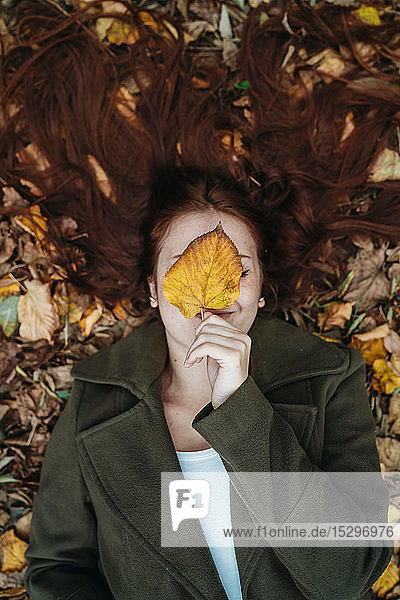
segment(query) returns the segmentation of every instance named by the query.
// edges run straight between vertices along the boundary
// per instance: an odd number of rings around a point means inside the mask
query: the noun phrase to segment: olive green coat
[[[32,600],[153,600],[157,598],[176,600],[227,600],[208,547],[160,547],[160,473],[181,471],[161,404],[161,378],[168,352],[163,324],[157,317],[112,345],[77,363],[70,372],[75,379],[71,395],[52,433],[42,467],[39,491],[34,500],[25,584]],[[192,425],[220,455],[228,471],[380,471],[375,435],[375,426],[365,388],[365,363],[359,351],[326,341],[276,317],[258,315],[248,333],[252,340],[249,375],[240,387],[216,410],[210,402],[195,416]],[[384,571],[391,558],[391,547],[267,547],[236,547],[236,553],[244,600],[359,600]],[[386,522],[389,499],[386,483],[382,480],[386,500],[381,507],[382,521]],[[249,509],[252,501],[243,489],[241,498]],[[356,492],[368,498],[368,488]]]

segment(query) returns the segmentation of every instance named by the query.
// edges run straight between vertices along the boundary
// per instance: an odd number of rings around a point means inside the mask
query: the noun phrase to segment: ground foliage
[[[68,398],[72,382],[69,372],[74,363],[125,336],[144,321],[125,312],[128,301],[108,305],[97,298],[77,292],[57,264],[51,264],[45,247],[46,221],[37,204],[31,208],[35,221],[28,221],[22,217],[3,218],[0,222],[0,469],[0,549],[1,553],[0,598],[28,599],[22,579],[26,566],[24,555],[27,546],[33,498],[38,488],[42,460],[53,428]],[[332,343],[338,341],[360,349],[366,361],[368,390],[377,430],[377,443],[383,471],[400,471],[400,289],[400,244],[356,237],[334,243],[337,260],[333,266],[321,256],[320,261],[327,275],[325,292],[317,297],[312,292],[306,302],[294,309],[282,311],[282,318]],[[228,70],[227,100],[242,108],[245,118],[252,119],[246,100],[247,82],[238,80],[237,52],[241,26],[248,13],[260,4],[259,0],[232,0],[225,2],[214,0],[145,0],[137,3],[145,8],[155,8],[179,19],[186,33],[187,52],[220,53]],[[373,25],[383,18],[400,21],[400,1],[364,4],[355,0],[328,0],[328,3],[359,11],[359,15]],[[397,147],[387,148],[375,165],[371,180],[400,179],[400,133],[397,129]],[[379,598],[396,598],[400,596],[399,556],[396,543],[392,562],[373,588]],[[123,45],[132,33],[123,29],[115,19],[104,20],[93,32],[106,44]],[[301,57],[329,80],[329,73],[341,70],[340,57],[328,52]],[[4,202],[16,206],[27,207],[24,189],[35,194],[34,184],[22,179],[19,186],[9,187],[0,174]],[[0,32],[5,49],[13,45],[13,25],[9,15],[15,2],[3,0],[1,6]],[[229,132],[225,142],[235,156],[244,152],[240,138],[235,132]],[[121,87],[121,101],[127,112],[134,103],[135,90],[127,85]],[[106,176],[93,156],[92,167],[106,194],[110,192]],[[50,0],[66,13],[79,5],[78,0]],[[392,498],[390,520],[400,519],[400,495]],[[60,226],[72,236],[77,226],[72,218],[64,217]],[[353,116],[349,113],[342,139],[351,133]],[[268,0],[265,4],[265,15],[280,3]],[[342,283],[334,290],[330,284],[332,275]],[[316,11],[323,1],[311,0],[310,4]],[[294,59],[288,54],[284,62],[292,68]],[[309,72],[305,85],[312,85],[313,72]],[[29,148],[34,160],[40,160],[33,147]],[[364,45],[364,55],[367,59],[371,49]],[[364,198],[358,198],[361,211]],[[118,2],[112,2],[114,8],[118,11]]]

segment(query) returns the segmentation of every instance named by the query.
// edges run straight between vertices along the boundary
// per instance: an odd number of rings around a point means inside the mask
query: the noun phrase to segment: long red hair
[[[126,13],[114,13],[134,34],[126,45],[112,46],[99,41],[92,28],[103,14],[99,0],[82,10],[64,11],[42,0],[22,0],[5,14],[15,32],[16,44],[1,53],[0,170],[3,185],[15,187],[31,205],[38,204],[49,222],[46,236],[54,263],[62,266],[74,287],[109,302],[130,298],[134,314],[151,316],[146,278],[154,268],[158,251],[173,218],[188,211],[215,207],[240,217],[254,234],[264,274],[263,294],[266,298],[266,313],[297,305],[322,288],[320,260],[335,262],[334,241],[360,234],[396,241],[400,238],[400,181],[371,181],[373,163],[384,148],[398,149],[400,78],[398,67],[398,22],[388,19],[380,25],[366,25],[348,9],[326,4],[312,8],[308,2],[287,1],[282,8],[262,4],[250,12],[242,27],[238,80],[248,82],[246,109],[232,103],[232,90],[227,89],[227,70],[220,57],[188,52],[180,22],[155,10],[140,8],[125,0]],[[345,57],[346,69],[339,74],[322,75],[316,66],[305,63],[289,72],[281,67],[291,53],[315,55],[329,48]],[[74,218],[79,228],[69,239],[58,225],[64,214]],[[2,215],[20,214],[29,210],[3,203]],[[124,104],[122,94],[128,89],[137,93]],[[23,148],[36,148],[36,160]]]

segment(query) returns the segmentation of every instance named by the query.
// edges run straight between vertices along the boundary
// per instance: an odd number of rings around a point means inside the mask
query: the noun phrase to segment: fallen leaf
[[[365,235],[361,234],[355,234],[351,236],[351,240],[353,244],[357,245],[359,248],[363,248],[368,250],[372,252],[374,248],[374,246],[373,242],[371,238]]]
[[[305,62],[311,66],[315,66],[315,69],[322,73],[320,75],[326,75],[335,77],[339,77],[343,72],[345,68],[345,63],[339,54],[332,49],[328,48],[321,52],[314,55]]]
[[[41,211],[39,205],[32,205],[29,210],[30,216],[20,215],[14,218],[14,222],[24,230],[33,235],[36,239],[40,241],[45,237],[45,233],[48,232],[47,221],[46,217],[42,216]]]
[[[355,334],[354,337],[363,342],[380,338],[386,338],[390,333],[389,324],[385,323],[367,332]]]
[[[0,280],[0,297],[6,297],[12,294],[19,294],[21,289],[19,284],[11,274],[7,274],[2,278]]]
[[[88,157],[89,162],[93,170],[101,192],[115,204],[116,204],[116,199],[110,182],[107,175],[97,160],[94,156],[89,154]]]
[[[380,19],[379,15],[377,11],[373,6],[369,6],[362,4],[360,8],[356,10],[352,11],[352,13],[360,18],[364,22],[369,25],[381,25],[382,23]]]
[[[47,160],[40,151],[38,147],[35,143],[29,143],[23,150],[16,152],[16,157],[20,162],[31,163],[35,164],[37,170],[42,171],[48,168],[49,164]],[[33,195],[40,196],[43,194],[42,190],[33,183],[29,181],[24,179],[20,179],[21,184],[27,186],[30,190]]]
[[[134,97],[128,90],[125,86],[120,86],[116,96],[117,102],[116,106],[122,115],[128,119],[136,119],[136,101]]]
[[[2,328],[6,337],[10,337],[14,333],[18,326],[18,313],[17,309],[19,298],[18,296],[9,296],[2,300],[0,298],[0,325]]]
[[[2,222],[0,225],[0,264],[7,262],[11,257],[13,255],[16,244],[15,240],[14,240],[10,230],[6,223]]]
[[[347,139],[354,129],[355,128],[353,118],[354,117],[353,112],[350,111],[346,116],[345,121],[345,123],[342,135],[339,143],[343,143],[345,139]]]
[[[102,310],[100,306],[95,305],[91,305],[84,313],[82,317],[79,322],[79,325],[86,338],[91,334],[93,328],[96,323],[100,318],[102,314]]]
[[[372,365],[374,373],[374,375],[378,381],[380,390],[378,390],[390,396],[396,389],[400,387],[400,377],[396,375],[388,365],[385,359],[380,358],[375,360]]]
[[[26,294],[20,296],[18,306],[18,317],[20,322],[19,335],[23,338],[30,340],[46,339],[50,344],[52,341],[52,337],[54,333],[60,325],[59,317],[56,306],[51,297],[49,283],[44,284],[37,280],[31,280],[24,283],[27,290]]]
[[[213,25],[207,21],[203,20],[197,20],[188,22],[184,24],[186,32],[189,37],[189,41],[196,41],[203,33],[210,32],[216,31]]]
[[[47,367],[47,373],[51,376],[54,381],[55,387],[54,389],[66,389],[72,387],[73,382],[73,378],[70,374],[70,372],[72,365],[64,364],[66,365],[62,365],[55,367]]]
[[[13,529],[9,529],[0,536],[0,548],[2,556],[2,563],[1,570],[2,572],[11,571],[17,571],[21,570],[26,562],[24,554],[28,546],[28,544],[16,536]]]
[[[378,156],[373,164],[372,169],[368,178],[368,181],[377,182],[388,180],[396,180],[400,179],[400,156],[398,152],[385,148],[384,148]]]
[[[221,4],[220,18],[219,23],[219,30],[222,38],[232,38],[232,30],[229,13],[228,9],[226,4]]]
[[[389,262],[399,261],[400,257],[400,243],[397,243],[395,247],[386,249],[386,261]]]
[[[390,399],[389,404],[389,420],[393,421],[394,420],[399,418],[400,416],[400,394],[398,393],[393,395]]]
[[[339,328],[344,328],[352,313],[353,303],[333,302],[323,308],[323,312],[317,315],[317,320],[318,326],[324,331],[338,327]]]
[[[392,504],[389,504],[388,513],[388,523],[390,523],[397,522],[400,518],[400,509],[396,506]]]
[[[239,132],[235,130],[235,131],[227,133],[222,136],[221,141],[223,147],[225,151],[232,153],[234,159],[238,160],[238,156],[244,156],[250,158],[248,151],[244,147],[242,142],[242,138]]]
[[[16,585],[18,586],[16,587],[9,588],[10,575],[7,576],[7,589],[4,589],[4,591],[0,591],[0,598],[4,598],[7,600],[24,600],[26,597],[26,590],[25,586]],[[5,588],[0,579],[0,585],[2,585],[2,589]]]
[[[115,302],[112,311],[116,317],[120,320],[127,320],[129,317],[129,315],[125,309],[125,307],[131,307],[131,303],[129,299],[123,299],[123,300]]]
[[[387,592],[393,588],[399,581],[399,577],[400,571],[399,567],[391,560],[385,570],[381,575],[377,581],[372,585],[372,591],[380,598],[384,598]]]
[[[96,21],[96,35],[102,41],[106,40],[110,43],[118,45],[124,44],[131,45],[137,42],[140,38],[140,34],[139,29],[136,25],[132,25],[128,22],[116,17],[99,17]],[[147,11],[142,10],[137,13],[137,17],[143,25],[162,35],[167,41],[171,41],[171,35],[175,40],[179,39],[179,34],[176,28],[167,21],[163,20],[159,22]],[[125,13],[127,9],[115,9],[118,3],[112,2],[110,7],[109,3],[105,3],[104,10],[110,13],[115,12]]]
[[[118,45],[125,44],[134,44],[139,38],[138,31],[136,27],[132,28],[129,23],[120,20],[110,19],[111,23],[108,27],[105,32],[108,42]],[[103,32],[103,26],[102,29]]]
[[[360,351],[367,365],[372,365],[376,359],[380,358],[382,359],[386,359],[387,353],[384,346],[383,338],[374,338],[363,341],[359,339],[359,335],[364,335],[362,334],[352,336],[349,346],[354,348]]]
[[[23,207],[25,208],[29,206],[28,201],[21,197],[21,195],[12,187],[8,187],[4,186],[6,187],[2,187],[3,196],[2,201],[5,207],[8,208],[15,206]]]
[[[395,331],[394,330],[390,330],[387,336],[385,336],[384,340],[384,344],[387,351],[392,354],[400,354],[400,338],[399,334]]]
[[[396,375],[400,376],[400,353],[393,353],[388,363],[390,367]]]
[[[77,306],[73,300],[69,297],[65,295],[55,292],[53,299],[57,307],[60,318],[65,322],[68,315],[68,320],[70,324],[80,321],[83,313]]]
[[[332,338],[328,336],[323,335],[316,332],[310,332],[314,335],[328,342],[341,343],[341,341],[337,339]]]
[[[381,461],[384,463],[385,469],[387,471],[398,471],[400,467],[400,442],[396,439],[389,437],[384,437],[376,436],[376,443]]]
[[[354,275],[350,284],[349,288],[342,298],[345,302],[355,302],[359,312],[368,312],[378,304],[380,300],[387,300],[390,294],[391,283],[381,269],[385,259],[385,247],[381,246],[379,249],[360,248],[357,253],[357,257],[349,257],[347,264],[347,271],[353,271]]]
[[[221,309],[229,306],[239,297],[240,289],[239,285],[243,268],[237,248],[229,237],[225,234],[220,220],[215,229],[195,238],[186,248],[181,256],[170,268],[164,276],[162,286],[164,295],[168,302],[178,308],[185,318],[192,318],[202,309]]]

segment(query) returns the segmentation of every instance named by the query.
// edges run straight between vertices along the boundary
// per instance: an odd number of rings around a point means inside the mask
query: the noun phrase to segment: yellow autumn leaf
[[[116,45],[127,44],[133,44],[140,39],[140,35],[138,27],[116,17],[99,17],[96,22],[96,33],[99,39],[103,41],[107,38],[108,42]],[[166,21],[159,22],[147,11],[138,11],[137,16],[141,23],[155,32],[162,34],[164,38],[171,40],[171,36],[177,40],[179,38],[179,34],[177,30],[173,25]],[[116,3],[114,2],[111,6],[107,6],[107,12],[111,13],[116,11]],[[126,12],[126,10],[118,9],[117,12]]]
[[[341,340],[335,339],[328,336],[325,336],[316,332],[310,332],[314,335],[324,340],[325,341],[330,342],[341,343]]]
[[[129,23],[118,20],[112,20],[111,25],[107,28],[106,32],[107,38],[109,42],[117,45],[126,44],[134,44],[139,38],[138,32],[136,26],[132,29]]]
[[[16,224],[24,230],[34,236],[39,241],[44,238],[45,234],[48,230],[47,223],[47,218],[41,215],[40,205],[32,205],[29,209],[30,216],[20,215],[14,218]]]
[[[25,597],[26,599],[26,590],[25,586],[16,586],[18,587],[8,588],[4,591],[0,591],[0,598],[5,598],[6,600],[10,600],[11,597],[12,599],[13,600],[24,600]]]
[[[102,314],[102,310],[100,306],[96,305],[91,305],[84,313],[82,317],[79,322],[79,325],[83,333],[86,337],[90,335],[95,324],[100,318]]]
[[[74,301],[69,298],[65,295],[55,294],[53,298],[58,310],[59,316],[66,319],[68,315],[68,320],[70,324],[74,323],[79,322],[82,316],[82,311],[78,307]]]
[[[390,396],[396,389],[400,387],[400,377],[396,375],[388,365],[386,359],[376,359],[373,363],[374,376],[378,379],[381,391]]]
[[[122,299],[122,300],[115,302],[113,307],[112,310],[113,314],[120,320],[127,320],[129,316],[128,312],[124,308],[127,307],[131,304],[129,299]]]
[[[229,306],[239,297],[240,289],[240,280],[243,269],[238,250],[230,238],[225,234],[220,220],[215,229],[195,238],[186,248],[182,255],[170,268],[163,278],[162,286],[164,295],[168,302],[178,308],[184,317],[188,319],[193,317],[202,309],[222,309]]]
[[[372,365],[376,359],[385,359],[387,356],[387,352],[384,346],[383,338],[374,338],[363,341],[354,335],[351,339],[349,346],[354,348],[360,351],[367,365]]]
[[[51,297],[49,283],[44,284],[37,280],[23,282],[28,292],[19,298],[18,307],[18,318],[20,322],[19,335],[23,338],[34,341],[40,339],[47,339],[51,344],[53,334],[60,325],[59,318],[56,306]]]
[[[379,598],[384,598],[387,592],[393,588],[397,584],[399,580],[399,567],[391,560],[385,570],[381,575],[377,581],[372,585],[372,591],[377,594]]]
[[[10,295],[14,295],[19,294],[21,289],[19,285],[11,275],[8,274],[0,279],[0,297],[6,297]]]
[[[382,23],[380,19],[379,15],[376,9],[372,6],[368,6],[363,4],[359,9],[352,11],[352,13],[359,17],[363,22],[369,25],[381,25]]]
[[[0,549],[2,557],[1,572],[7,572],[20,571],[23,567],[26,560],[24,554],[28,546],[28,544],[16,536],[13,530],[9,529],[0,536]]]
[[[237,130],[231,131],[233,132],[226,133],[222,136],[221,141],[223,147],[225,151],[230,152],[233,150],[234,156],[236,159],[238,155],[242,155],[250,159],[250,156],[246,149],[244,148],[241,135]]]

